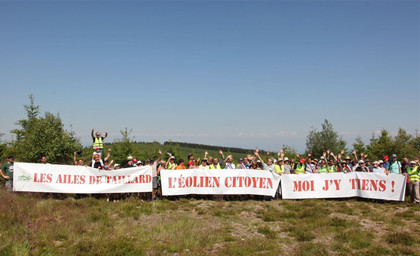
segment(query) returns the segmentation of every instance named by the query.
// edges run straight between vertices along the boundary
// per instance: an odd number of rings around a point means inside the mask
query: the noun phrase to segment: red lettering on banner
[[[144,183],[150,183],[152,180],[152,176],[150,175],[145,175],[145,179]]]
[[[75,175],[63,174],[59,174],[57,178],[56,183],[65,184],[83,184],[85,183],[85,179],[84,175]]]
[[[250,187],[251,185],[251,178],[247,177],[244,178],[244,183],[245,187]]]
[[[273,183],[271,178],[267,178],[268,183],[269,187],[267,188],[273,189]]]
[[[380,180],[379,185],[379,191],[382,192],[386,190],[386,181],[384,180]],[[393,180],[392,182],[394,182]]]
[[[34,182],[43,183],[51,183],[52,179],[52,174],[39,173],[38,175],[38,173],[34,173]]]
[[[193,181],[192,177],[187,177],[185,183],[186,187],[191,187],[193,183]]]
[[[229,187],[228,188],[232,186],[232,183],[228,183],[228,181],[232,181],[232,177],[226,177],[225,182],[225,187]]]
[[[168,184],[169,182],[168,187],[171,188],[175,188],[176,178],[168,177]]]
[[[340,190],[340,186],[341,180],[333,180],[336,187],[336,190]]]
[[[89,176],[89,184],[101,184],[101,176]]]
[[[294,190],[293,192],[310,191],[314,191],[314,181],[312,180],[310,181],[294,181]]]
[[[377,191],[382,192],[386,190],[386,182],[385,180],[381,180],[361,179],[350,179],[351,187],[354,191],[354,189],[366,191]]]
[[[255,177],[252,177],[253,184],[253,188],[257,188],[257,183],[259,178]],[[262,184],[261,182],[260,182],[261,187],[260,185],[261,188]]]
[[[329,190],[330,186],[331,185],[335,185],[335,190],[340,190],[340,186],[341,180],[325,180],[325,185],[322,189],[325,191]]]

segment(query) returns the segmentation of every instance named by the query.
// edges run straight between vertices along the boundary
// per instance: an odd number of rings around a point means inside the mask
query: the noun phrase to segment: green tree
[[[332,124],[331,124],[326,118],[322,124],[321,123],[322,130],[318,131],[313,127],[307,136],[306,143],[306,153],[312,153],[314,157],[319,157],[325,152],[329,149],[331,151],[336,154],[346,147],[346,142],[338,134],[333,128]]]
[[[115,162],[123,165],[127,160],[127,156],[132,155],[133,156],[135,148],[135,144],[133,138],[131,137],[132,129],[128,129],[127,126],[124,130],[120,130],[121,135],[122,137],[115,140],[112,146],[112,158]]]
[[[372,134],[372,138],[370,140],[370,145],[367,146],[368,152],[370,156],[370,158],[377,159],[381,159],[386,155],[390,155],[392,144],[392,139],[387,130],[383,129],[378,137],[375,136],[375,134]]]
[[[167,153],[171,153],[176,159],[176,160],[180,160],[178,159],[182,158],[181,156],[181,151],[180,146],[179,144],[175,144],[171,141],[169,141],[169,143],[167,145]],[[164,152],[162,152],[166,155],[162,156],[165,159],[163,160],[167,160],[169,157],[169,155]],[[184,160],[186,160],[185,158]]]
[[[73,132],[66,131],[60,117],[48,112],[46,112],[44,117],[39,117],[39,106],[34,104],[33,95],[30,95],[30,105],[23,105],[27,113],[27,119],[19,120],[17,123],[21,128],[10,131],[15,135],[15,140],[12,141],[9,149],[10,153],[14,154],[18,161],[31,162],[38,162],[41,156],[45,155],[50,163],[71,163],[73,153],[76,149],[81,147],[79,140],[75,138]]]
[[[357,152],[359,154],[364,153],[365,155],[368,151],[365,144],[361,138],[362,137],[358,136],[355,141],[355,143],[353,143],[353,147]]]
[[[297,150],[293,147],[288,145],[284,145],[282,146],[283,150],[283,151],[285,155],[285,157],[287,157],[290,159],[288,160],[294,159],[296,158]]]
[[[412,135],[408,134],[406,130],[399,128],[398,134],[394,137],[391,136],[387,130],[383,129],[378,137],[373,134],[370,141],[370,145],[367,146],[369,154],[373,156],[377,159],[382,159],[385,155],[390,156],[395,153],[400,158],[407,157],[411,159],[419,156],[419,146],[420,140],[417,135],[414,139]]]

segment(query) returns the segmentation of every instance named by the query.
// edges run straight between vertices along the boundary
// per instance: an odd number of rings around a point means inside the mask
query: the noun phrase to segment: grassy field
[[[117,202],[108,202],[104,199],[89,197],[77,200],[72,197],[60,200],[49,198],[44,198],[38,194],[25,194],[9,193],[0,189],[0,255],[158,255],[162,254],[185,255],[251,255],[255,254],[272,255],[419,255],[420,229],[420,206],[402,202],[387,202],[356,199],[342,200],[309,200],[293,201],[285,200],[263,201],[254,200],[234,201],[183,199],[175,201],[163,200],[144,202],[136,198],[131,198]]]

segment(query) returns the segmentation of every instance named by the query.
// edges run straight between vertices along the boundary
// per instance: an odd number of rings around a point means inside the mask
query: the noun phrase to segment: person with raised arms
[[[94,134],[94,129],[93,127],[91,134],[91,136],[93,141],[93,145],[92,145],[94,149],[98,146],[100,154],[102,154],[103,148],[103,141],[107,136],[108,135],[106,131],[105,134],[105,136],[101,137],[99,132],[96,132],[95,137]]]
[[[177,164],[175,162],[175,157],[171,155],[173,154],[169,153],[169,157],[165,165],[165,169],[172,170],[174,170],[176,168]]]

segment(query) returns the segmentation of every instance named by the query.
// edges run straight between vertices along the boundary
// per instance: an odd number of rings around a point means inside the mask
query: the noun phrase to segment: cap
[[[203,158],[201,162],[207,162],[207,159],[205,157],[204,160]]]
[[[286,157],[285,156],[284,161],[289,161],[288,157]]]
[[[389,159],[389,157],[387,156],[382,157],[385,159]]]
[[[173,156],[171,156],[170,159],[175,159],[175,157]]]
[[[371,160],[367,159],[366,158],[365,163],[370,162],[370,161]]]
[[[379,165],[379,162],[378,161],[374,161],[373,163],[375,166],[375,164]]]
[[[414,161],[410,161],[410,164],[416,164],[416,162]]]
[[[321,156],[320,159],[325,159],[324,156]]]
[[[397,158],[397,155],[396,154],[392,154],[392,158]]]
[[[243,158],[239,158],[238,161],[243,161]]]
[[[363,160],[359,160],[358,162],[359,164],[363,164],[365,162]]]
[[[384,163],[383,160],[379,160],[380,165],[382,163]]]
[[[352,159],[348,156],[346,156],[345,160],[350,160]]]
[[[187,158],[191,157],[192,156],[194,155],[192,154],[188,154]]]
[[[120,166],[119,164],[114,164],[114,168]]]
[[[133,162],[136,163],[137,163],[137,159],[133,159]]]
[[[301,164],[305,163],[305,159],[303,158],[301,158],[300,161]]]
[[[128,161],[133,160],[133,158],[130,154],[127,158],[127,160],[130,160]]]

